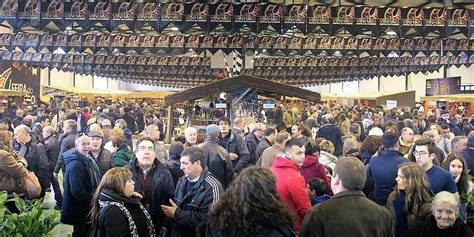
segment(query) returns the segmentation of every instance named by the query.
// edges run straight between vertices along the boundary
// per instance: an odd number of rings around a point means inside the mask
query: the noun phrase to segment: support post
[[[408,74],[409,73],[405,72],[405,91],[408,91],[408,86],[409,82],[408,84],[409,77],[408,79]]]
[[[168,110],[167,125],[167,126],[165,138],[165,142],[166,144],[170,144],[171,143],[171,139],[174,128],[174,123],[173,125],[174,120],[173,115],[173,107],[172,105],[168,106]]]
[[[380,92],[381,87],[380,83],[381,85],[380,81],[381,83],[380,79],[380,76],[377,76],[378,84],[378,92]]]

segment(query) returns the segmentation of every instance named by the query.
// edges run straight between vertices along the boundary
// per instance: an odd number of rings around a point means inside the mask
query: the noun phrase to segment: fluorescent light
[[[172,27],[171,30],[175,31],[179,31],[179,28],[177,27]]]
[[[73,29],[71,28],[73,27],[68,26],[67,28],[66,26],[66,30],[68,30],[68,31]]]
[[[387,31],[386,34],[390,36],[396,36],[397,34],[395,31],[391,30],[389,31]]]

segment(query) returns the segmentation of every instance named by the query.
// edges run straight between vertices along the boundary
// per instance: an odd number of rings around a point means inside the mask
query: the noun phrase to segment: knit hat
[[[211,124],[207,126],[206,130],[207,136],[212,137],[218,137],[219,133],[219,126],[215,124]]]
[[[382,130],[383,129],[381,129],[378,127],[374,127],[369,131],[368,135],[371,136],[369,135],[382,136],[384,134]]]

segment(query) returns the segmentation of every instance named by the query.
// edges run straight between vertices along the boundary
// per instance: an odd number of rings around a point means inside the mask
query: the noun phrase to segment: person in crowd
[[[101,125],[104,135],[104,139],[103,137],[104,143],[106,143],[110,141],[109,135],[111,129],[113,129],[111,121],[108,119],[104,119],[101,123],[102,127]]]
[[[441,128],[441,132],[442,142],[439,144],[441,149],[442,148],[445,152],[447,154],[449,154],[451,151],[451,141],[453,137],[454,139],[454,133],[453,135],[450,131],[450,127],[448,124],[444,123],[443,122],[440,126]]]
[[[467,117],[463,117],[461,120],[461,124],[459,125],[458,126],[461,132],[461,135],[466,136],[472,131],[473,127],[469,122],[469,118]]]
[[[165,133],[164,127],[164,123],[162,122],[161,115],[159,111],[156,111],[154,115],[154,121],[153,123],[157,125],[160,132],[160,136],[159,141],[163,141],[164,137],[164,131]]]
[[[161,162],[166,165],[167,160],[167,156],[165,147],[164,146],[160,141],[160,131],[157,125],[153,124],[146,126],[145,132],[146,136],[152,138],[155,142],[155,150],[156,158]]]
[[[23,109],[19,108],[16,111],[15,116],[16,117],[12,118],[11,123],[13,126],[13,128],[15,128],[19,125],[22,124],[23,119],[24,117],[24,113]]]
[[[199,148],[195,147],[191,147],[185,149],[181,155],[180,164],[185,176],[179,179],[174,196],[174,201],[170,200],[170,205],[163,205],[161,206],[166,216],[173,219],[174,223],[172,234],[173,237],[192,237],[196,236],[196,228],[199,224],[207,221],[209,211],[213,205],[219,202],[219,200],[224,191],[222,186],[218,180],[209,172],[205,164],[203,151]]]
[[[226,118],[220,118],[219,123],[220,133],[218,138],[220,145],[226,149],[229,153],[229,155],[232,161],[234,171],[239,172],[250,164],[250,154],[243,138],[239,136],[235,135],[229,127],[231,122]]]
[[[362,129],[359,123],[353,122],[350,126],[347,133],[345,134],[344,139],[345,140],[348,138],[352,138],[356,140],[358,142],[365,140],[365,134],[362,133]]]
[[[322,138],[318,146],[320,151],[319,154],[319,163],[320,163],[331,168],[332,169],[334,169],[337,158],[334,154],[335,150],[334,146],[332,142],[323,138]]]
[[[234,173],[232,166],[232,162],[230,158],[229,153],[222,147],[219,144],[218,135],[219,137],[219,126],[213,124],[207,125],[206,131],[207,137],[203,143],[196,146],[203,150],[204,157],[204,161],[210,173],[212,173],[219,181],[226,190],[228,186],[231,183]]]
[[[144,114],[142,108],[141,109],[138,103],[136,105],[135,103],[135,108],[133,112],[133,115],[136,119],[137,128],[137,132],[140,133],[145,130],[145,121]]]
[[[395,178],[396,180],[399,165],[403,163],[408,162],[398,151],[399,147],[398,142],[399,138],[398,133],[390,132],[386,132],[382,137],[381,143],[383,147],[380,153],[372,158],[370,161],[368,170],[369,174],[372,178],[374,186],[374,197],[376,202],[380,205],[385,206],[389,195],[393,190],[396,183]]]
[[[126,123],[127,124],[127,128],[130,130],[131,134],[135,134],[137,131],[137,124],[135,118],[131,112],[131,109],[127,106],[128,107],[124,107],[124,113],[121,117]]]
[[[282,121],[285,125],[287,133],[291,133],[291,129],[294,124],[297,123],[297,116],[294,112],[291,106],[286,109],[282,109],[284,110],[282,117]]]
[[[419,224],[414,227],[407,233],[406,237],[423,237],[444,236],[449,237],[453,236],[460,237],[470,237],[474,234],[470,227],[461,221],[459,217],[459,203],[454,194],[444,191],[442,191],[434,196],[432,204],[432,213],[424,222]]]
[[[34,125],[32,131],[32,135],[33,135],[37,138],[39,142],[43,142],[43,139],[42,132],[44,128],[45,127],[50,125],[50,121],[48,117],[44,116],[40,117],[38,117],[37,121]]]
[[[381,141],[381,136],[371,135],[369,135],[364,141],[361,146],[360,152],[361,151],[360,157],[364,164],[365,165],[369,164],[371,159],[376,153],[380,148],[382,146]]]
[[[326,190],[329,188],[330,191],[330,186],[328,187],[325,181],[325,180],[322,179],[317,177],[311,177],[307,182],[307,188],[308,194],[310,198],[312,206],[314,206],[318,204],[326,201],[330,199],[331,197],[330,195],[326,194],[327,192]]]
[[[73,120],[68,119],[63,122],[63,133],[59,136],[59,140],[60,150],[58,160],[56,164],[54,172],[55,177],[57,177],[57,175],[64,165],[64,161],[63,154],[67,151],[75,147],[75,139],[77,132],[77,123]]]
[[[61,194],[60,190],[59,183],[55,177],[53,176],[56,163],[59,156],[59,150],[60,150],[58,138],[57,138],[53,126],[47,126],[42,129],[43,144],[45,148],[46,153],[49,165],[49,173],[51,185],[52,185],[55,197],[55,200],[59,200]],[[59,205],[54,208],[61,209]]]
[[[305,146],[305,157],[303,165],[300,170],[301,174],[304,178],[306,183],[308,183],[310,179],[314,177],[321,178],[326,184],[326,190],[324,190],[324,193],[329,194],[331,193],[330,186],[330,182],[329,178],[326,174],[326,170],[324,166],[319,163],[318,159],[319,149],[313,140],[309,140]]]
[[[176,185],[178,180],[184,175],[183,171],[180,168],[180,162],[181,154],[184,149],[184,145],[180,142],[176,141],[170,144],[168,155],[168,160],[167,164],[173,180],[174,185]]]
[[[232,126],[231,130],[235,135],[242,137],[244,137],[244,121],[240,118],[235,118],[233,122],[233,128]]]
[[[434,163],[437,164],[441,164],[444,160],[446,158],[446,154],[441,148],[436,145],[436,146],[433,147],[434,155],[435,153]],[[421,138],[424,138],[429,140],[435,143],[437,140],[438,139],[436,133],[433,131],[426,131],[423,133]],[[413,152],[414,146],[412,146],[412,148],[410,151],[407,156],[411,161],[416,162]],[[419,138],[415,139],[418,140]]]
[[[70,119],[76,122],[76,132],[77,132],[81,133],[85,131],[86,127],[87,120],[85,118],[80,107],[76,107],[76,112],[71,114],[68,117],[67,115],[67,119]]]
[[[454,178],[458,192],[460,196],[460,205],[459,216],[464,223],[467,219],[467,214],[466,210],[468,201],[467,196],[472,188],[470,184],[467,165],[463,157],[457,153],[453,153],[449,155],[442,165],[442,168],[449,171]]]
[[[357,140],[354,138],[346,138],[343,143],[343,147],[342,151],[343,156],[351,156],[361,159],[360,156],[359,144]]]
[[[174,184],[169,170],[160,162],[156,158],[154,143],[154,140],[148,137],[144,137],[139,139],[136,144],[135,157],[130,162],[128,166],[133,175],[133,180],[135,184],[135,190],[143,196],[141,202],[150,214],[157,232],[161,231],[170,227],[169,224],[170,220],[167,219],[160,207],[162,205],[169,205],[169,199],[173,197],[174,189]]]
[[[317,133],[317,137],[324,138],[327,140],[331,141],[335,148],[334,156],[338,156],[342,155],[342,134],[339,128],[338,128],[334,125],[332,123],[334,119],[333,119],[332,115],[324,115],[322,118],[322,124],[323,124]]]
[[[403,236],[404,233],[418,223],[423,221],[430,213],[432,196],[427,177],[423,169],[415,163],[402,163],[398,170],[396,180],[397,184],[393,192],[389,196],[387,202],[387,208],[391,213],[395,221],[395,236]]]
[[[291,138],[289,133],[285,132],[287,131],[282,131],[277,134],[275,138],[275,144],[274,144],[270,147],[264,150],[258,162],[256,164],[265,168],[270,168],[273,164],[273,162],[276,156],[280,154],[284,154],[285,153],[284,148],[287,141]]]
[[[112,157],[113,167],[117,166],[122,167],[128,164],[131,159],[133,156],[133,154],[129,147],[125,142],[125,138],[123,130],[118,128],[115,128],[110,131],[110,141],[112,149]],[[107,148],[107,143],[106,146]]]
[[[435,144],[431,141],[427,139],[420,139],[415,142],[414,147],[413,153],[416,159],[416,163],[422,167],[425,171],[428,177],[428,180],[430,184],[430,188],[434,194],[436,194],[442,191],[447,191],[453,193],[458,199],[459,197],[458,191],[453,177],[449,172],[438,166],[433,164],[433,160],[435,156],[433,152]]]
[[[466,148],[460,153],[466,162],[467,165],[469,170],[469,175],[474,176],[474,131],[471,131],[468,136],[467,139],[467,141]]]
[[[90,120],[92,117],[92,115],[90,111],[90,108],[86,106],[87,107],[82,108],[82,113],[84,116],[84,118],[86,122]]]
[[[128,169],[121,167],[115,167],[105,173],[100,182],[94,195],[92,200],[91,217],[92,221],[97,224],[95,235],[98,236],[156,236],[156,232],[150,214],[140,202],[141,194],[135,192],[135,184],[132,178],[132,173]]]
[[[263,135],[263,137],[260,142],[257,146],[256,150],[255,159],[258,162],[264,150],[270,147],[271,147],[275,140],[276,134],[276,130],[275,128],[267,127]]]
[[[247,149],[249,152],[249,158],[250,156],[249,164],[254,165],[256,164],[258,158],[256,154],[256,150],[258,145],[259,144],[261,139],[263,139],[264,133],[266,129],[265,125],[261,123],[255,123],[253,127],[249,134],[244,138]]]
[[[285,143],[285,155],[277,155],[274,160],[272,167],[270,168],[276,176],[277,180],[277,190],[283,200],[292,212],[295,218],[295,230],[298,232],[301,226],[301,223],[305,215],[311,207],[311,203],[307,194],[306,185],[304,178],[298,170],[303,166],[305,157],[305,141],[297,138],[292,138]]]
[[[31,135],[32,132],[30,128],[25,125],[21,124],[14,129],[15,149],[21,157],[25,158],[27,162],[29,171],[34,172],[40,182],[41,188],[40,198],[44,197],[46,190],[50,184],[50,177],[49,168],[50,168],[46,151],[44,145],[39,142],[36,137]]]
[[[90,225],[87,217],[90,211],[94,191],[96,190],[100,180],[100,171],[95,161],[89,156],[90,146],[90,138],[86,135],[76,137],[75,142],[75,149],[71,149],[64,153],[65,168],[63,184],[64,190],[64,194],[61,211],[61,222],[65,224],[73,225],[72,237],[81,237],[86,235],[90,228]]]
[[[399,141],[399,151],[403,156],[409,153],[410,150],[413,144],[414,133],[413,129],[408,127],[405,127],[401,129],[401,133]]]
[[[124,136],[124,140],[126,144],[129,148],[131,150],[133,149],[132,138],[132,133],[128,127],[126,122],[122,119],[119,119],[115,121],[115,126],[114,128],[123,130]],[[110,138],[111,140],[113,139],[111,138]]]
[[[99,132],[91,132],[87,133],[91,140],[90,153],[89,155],[95,160],[98,166],[101,173],[101,176],[114,166],[113,164],[112,153],[108,150],[104,148],[103,144],[103,133]]]
[[[209,214],[209,218],[207,236],[211,237],[226,236],[247,236],[264,237],[273,236],[290,237],[295,236],[293,229],[293,219],[290,211],[284,203],[277,192],[275,175],[267,169],[256,166],[252,166],[242,171],[235,179],[227,191],[220,200],[211,210]]]
[[[366,177],[364,166],[361,161],[354,157],[346,157],[338,160],[331,181],[331,185],[334,195],[331,199],[317,205],[307,214],[303,222],[299,236],[301,237],[342,236],[393,236],[394,231],[393,225],[394,220],[387,209],[378,205],[366,198],[362,192]]]
[[[305,142],[311,137],[310,134],[309,130],[306,130],[308,129],[304,127],[304,125],[297,123],[298,124],[294,124],[291,128],[292,137],[295,137],[299,139],[303,139]]]
[[[451,141],[451,153],[453,153],[460,154],[467,146],[467,137],[465,136],[455,136]]]
[[[197,144],[197,132],[196,128],[192,127],[187,127],[184,132],[185,136],[185,142],[184,147],[186,148],[191,147]]]
[[[145,125],[148,126],[152,124],[154,124],[154,119],[155,119],[152,113],[147,113],[145,116]]]
[[[23,178],[28,175],[27,164],[26,160],[22,157],[17,155],[17,152],[13,150],[12,146],[11,146],[13,138],[11,133],[6,126],[2,125],[0,128],[0,191],[6,191],[9,196],[12,196],[13,192],[24,197],[26,191],[24,187],[24,183]],[[11,212],[15,213],[19,213],[19,211],[16,207],[14,201],[7,201],[4,206]]]

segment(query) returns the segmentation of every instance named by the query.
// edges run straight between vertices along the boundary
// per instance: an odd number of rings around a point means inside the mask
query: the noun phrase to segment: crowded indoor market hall
[[[474,65],[474,2],[465,0],[211,0],[204,1],[162,0],[0,0],[0,237],[97,237],[101,236],[220,237],[319,237],[323,236],[386,237],[473,237],[474,219]]]

